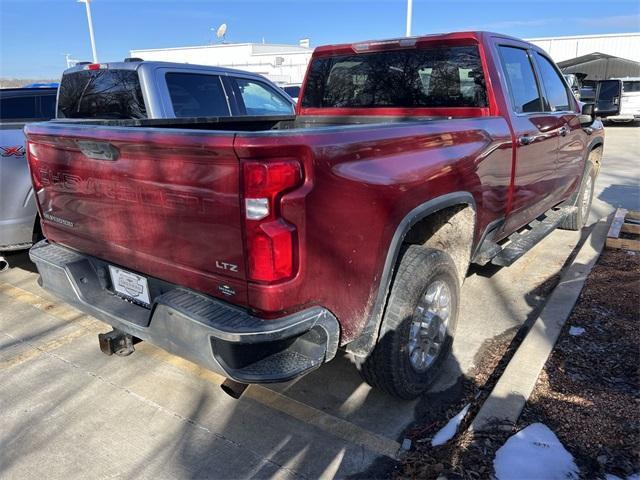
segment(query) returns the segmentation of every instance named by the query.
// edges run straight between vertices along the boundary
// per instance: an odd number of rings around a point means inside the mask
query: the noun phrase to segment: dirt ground
[[[475,479],[492,477],[495,452],[513,434],[531,423],[542,422],[552,429],[574,457],[584,478],[603,478],[605,473],[624,477],[640,470],[640,254],[621,250],[605,250],[588,279],[584,289],[543,371],[517,425],[498,425],[493,431],[471,434],[466,429],[526,332],[526,325],[516,331],[509,331],[487,343],[479,355],[476,369],[452,393],[455,399],[446,410],[433,411],[406,435],[415,446],[394,473],[394,478],[455,479]],[[471,403],[470,411],[458,431],[464,432],[445,445],[433,448],[430,441],[434,434],[467,403]],[[569,334],[571,327],[585,328],[579,336]]]
[[[591,478],[608,473],[623,477],[640,471],[640,253],[621,250],[605,250],[598,264],[590,276],[578,302],[555,348],[538,380],[536,387],[521,417],[521,426],[540,421],[552,429],[574,457],[584,477]],[[573,336],[569,333],[571,327],[586,329],[581,335]]]
[[[425,406],[424,413],[405,437],[410,439],[414,448],[403,460],[392,476],[396,479],[436,479],[442,476],[449,480],[460,479],[474,479],[490,477],[492,469],[492,456],[489,452],[494,452],[501,444],[494,441],[508,438],[508,434],[501,430],[490,433],[473,435],[465,433],[457,436],[451,441],[439,447],[431,447],[431,439],[445,424],[468,404],[472,405],[457,431],[464,432],[468,427],[524,337],[529,329],[528,325],[523,325],[520,329],[514,328],[493,339],[487,341],[476,357],[477,361],[476,366],[470,375],[461,380],[449,393],[450,401],[444,403],[441,398],[430,398],[428,394],[423,402]],[[446,405],[446,408],[437,408],[437,405]]]

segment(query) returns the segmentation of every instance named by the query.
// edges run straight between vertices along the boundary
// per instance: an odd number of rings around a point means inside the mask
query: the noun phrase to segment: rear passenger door
[[[527,224],[553,206],[558,202],[559,194],[556,190],[555,176],[557,157],[559,125],[557,118],[545,109],[545,101],[543,87],[536,76],[533,60],[526,46],[505,40],[497,46],[506,90],[509,94],[511,106],[509,115],[513,130],[515,155],[514,176],[511,201],[507,211],[503,232],[508,234]]]
[[[559,70],[549,58],[536,51],[533,55],[541,83],[545,92],[545,109],[548,113],[549,123],[552,127],[552,132],[556,132],[558,137],[558,143],[556,160],[555,187],[561,200],[570,195],[577,187],[582,175],[584,159],[583,155],[586,146],[587,136],[578,119],[579,112],[578,105]]]

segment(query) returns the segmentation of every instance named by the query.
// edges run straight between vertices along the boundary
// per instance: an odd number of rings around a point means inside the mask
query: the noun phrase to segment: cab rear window
[[[142,119],[147,118],[147,114],[139,80],[137,72],[133,70],[111,69],[106,68],[95,70],[83,70],[64,74],[61,81],[58,100],[58,118],[128,119]]]
[[[312,61],[302,102],[302,107],[313,108],[432,107],[487,107],[485,80],[477,46],[457,46],[412,50],[404,50],[355,54],[316,58]]]

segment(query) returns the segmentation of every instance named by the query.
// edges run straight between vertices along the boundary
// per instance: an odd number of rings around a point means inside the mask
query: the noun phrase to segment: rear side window
[[[184,73],[167,73],[165,77],[175,116],[180,117],[208,117],[231,116],[226,96],[219,77],[215,75]]]
[[[561,77],[549,60],[536,52],[534,53],[546,94],[546,98],[548,102],[551,111],[567,111],[572,110],[569,98],[569,93]]]
[[[623,81],[623,91],[628,93],[629,92],[640,92],[640,81]]]
[[[478,48],[474,46],[459,46],[356,54],[314,59],[311,65],[301,106],[315,108],[340,107],[368,108],[373,107],[487,107],[485,81]]]
[[[39,118],[37,111],[36,97],[32,96],[14,96],[0,99],[0,118],[3,120],[13,120],[32,119]]]
[[[133,119],[141,119],[147,117],[145,105],[137,72],[133,70],[104,69],[84,70],[64,74],[60,83],[58,106],[58,118]]]
[[[299,86],[287,86],[283,87],[283,89],[290,97],[294,98],[298,98],[299,96],[300,91],[301,87]]]
[[[500,54],[504,72],[507,80],[509,90],[512,100],[513,107],[516,113],[524,113],[539,112],[543,110],[539,91],[533,69],[526,50],[514,47],[500,46]]]
[[[293,105],[273,89],[259,82],[240,78],[232,79],[236,84],[240,92],[245,109],[247,115],[268,115],[293,114]]]

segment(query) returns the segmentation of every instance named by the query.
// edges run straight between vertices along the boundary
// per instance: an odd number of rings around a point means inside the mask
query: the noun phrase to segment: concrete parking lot
[[[418,402],[399,402],[369,388],[360,379],[346,354],[302,379],[285,385],[251,386],[240,400],[233,400],[218,388],[223,378],[144,343],[138,345],[132,357],[105,357],[98,348],[97,334],[111,328],[55,300],[38,287],[36,274],[25,253],[9,256],[13,268],[0,275],[0,478],[96,478],[119,477],[163,478],[344,477],[366,471],[376,460],[395,457],[405,429],[423,406]],[[472,268],[462,291],[462,312],[451,358],[433,390],[445,392],[472,366],[484,342],[534,317],[544,303],[550,285],[585,234],[578,232],[556,231],[510,268]],[[617,205],[640,210],[640,129],[631,127],[608,127],[603,167],[596,186],[592,220],[609,214]]]

